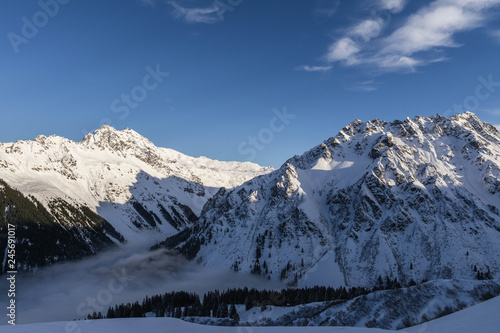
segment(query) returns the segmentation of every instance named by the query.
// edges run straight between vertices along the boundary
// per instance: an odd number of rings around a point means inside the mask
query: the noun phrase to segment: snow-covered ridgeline
[[[194,254],[197,259],[210,265],[260,273],[267,276],[308,284],[307,279],[314,279],[317,284],[373,286],[379,276],[403,281],[443,278],[474,278],[478,272],[499,277],[500,271],[500,137],[496,128],[479,120],[474,114],[468,112],[449,118],[440,116],[420,117],[387,123],[377,119],[367,122],[357,120],[342,129],[338,134],[300,156],[291,157],[279,170],[255,178],[231,190],[221,191],[206,204],[199,225],[194,226],[189,237],[173,237],[165,243],[185,253]],[[315,269],[324,272],[322,280],[316,278]]]
[[[221,187],[232,188],[255,176],[273,171],[272,167],[265,168],[249,162],[222,162],[202,157],[194,158],[170,149],[157,147],[149,140],[130,129],[120,131],[106,125],[86,136],[82,141],[76,142],[57,136],[38,136],[34,141],[20,141],[13,143],[0,143],[0,178],[26,195],[32,195],[46,206],[54,199],[60,198],[72,204],[84,205],[103,216],[118,230],[127,236],[130,231],[136,232],[138,228],[129,221],[136,220],[138,225],[147,226],[140,215],[130,205],[130,200],[139,202],[147,210],[155,213],[164,224],[156,223],[160,232],[168,235],[176,232],[176,228],[163,217],[162,210],[158,208],[159,203],[163,203],[164,208],[173,219],[188,221],[190,212],[186,214],[178,209],[176,213],[170,210],[170,206],[179,204],[188,207],[195,215],[199,214],[205,202]]]

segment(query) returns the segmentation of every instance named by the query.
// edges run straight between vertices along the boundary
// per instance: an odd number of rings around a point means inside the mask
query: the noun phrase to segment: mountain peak
[[[107,149],[122,151],[131,148],[151,148],[155,147],[152,142],[132,129],[127,128],[122,130],[118,130],[111,126],[107,125],[104,125],[92,133],[87,134],[84,138],[81,143],[87,146],[93,146],[98,147],[101,149]]]
[[[237,266],[240,270],[279,278],[286,282],[312,283],[304,278],[314,276],[316,270],[330,276],[324,278],[317,275],[313,279],[349,285],[373,287],[378,276],[395,278],[399,281],[445,278],[473,278],[478,271],[489,272],[497,278],[500,274],[500,211],[500,138],[497,131],[489,130],[492,126],[480,120],[471,111],[450,117],[434,116],[409,118],[387,122],[376,119],[364,122],[357,119],[342,129],[338,134],[299,156],[292,157],[280,168],[266,177],[260,177],[231,190],[217,193],[205,207],[197,224],[186,237],[168,239],[165,244],[205,264],[228,268]]]
[[[470,117],[468,118],[472,117],[477,118],[477,115],[474,113],[469,111],[465,111],[465,112],[461,114],[456,114],[464,117]]]
[[[106,124],[103,125],[92,133],[93,134],[108,132],[116,132],[120,131],[111,126]]]
[[[122,130],[119,130],[109,125],[105,124],[98,129],[93,132],[88,134],[97,135],[118,135],[122,136],[125,135],[143,138],[147,140],[146,138],[135,131],[129,128],[126,128]]]

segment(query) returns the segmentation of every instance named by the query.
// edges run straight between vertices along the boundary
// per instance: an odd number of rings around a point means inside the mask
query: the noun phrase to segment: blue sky
[[[57,134],[77,141],[106,122],[118,129],[131,128],[152,140],[156,145],[171,148],[192,156],[204,156],[221,160],[249,160],[264,165],[280,166],[287,158],[300,154],[336,134],[341,128],[355,119],[368,120],[375,118],[389,120],[438,114],[451,115],[462,110],[472,110],[482,119],[496,125],[500,125],[500,0],[445,0],[423,1],[385,0],[363,1],[309,0],[52,0],[31,1],[4,0],[0,5],[0,115],[0,142],[34,139],[38,134]]]

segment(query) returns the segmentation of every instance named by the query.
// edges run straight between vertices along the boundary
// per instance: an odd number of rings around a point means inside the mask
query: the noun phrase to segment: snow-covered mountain
[[[272,167],[265,168],[249,162],[223,162],[209,159],[205,157],[193,158],[170,149],[156,147],[152,142],[130,129],[120,131],[108,126],[104,126],[93,133],[86,135],[82,141],[76,142],[57,136],[38,136],[34,141],[20,141],[13,143],[0,143],[0,179],[33,202],[39,203],[46,209],[54,224],[68,230],[79,230],[95,228],[92,224],[81,225],[82,216],[97,214],[109,223],[108,232],[100,231],[107,243],[144,240],[145,231],[150,231],[146,243],[154,244],[156,240],[174,234],[192,224],[198,217],[205,202],[222,187],[232,188],[252,178],[273,171]],[[91,233],[86,233],[81,239],[93,244]],[[7,213],[0,217],[0,227],[7,222]],[[24,239],[19,231],[18,242],[30,243],[31,239]],[[103,247],[96,245],[95,249]],[[8,204],[6,200],[4,210]]]
[[[448,118],[439,115],[389,122],[376,119],[366,122],[356,120],[341,130],[338,134],[300,156],[291,157],[279,170],[256,177],[233,189],[221,189],[205,206],[198,223],[163,242],[164,246],[176,249],[197,261],[216,266],[257,273],[291,282],[306,283],[321,271],[324,284],[362,286],[374,286],[379,276],[398,280],[404,283],[426,279],[447,278],[473,279],[479,274],[500,278],[500,135],[495,127],[479,120],[474,114],[468,112]]]

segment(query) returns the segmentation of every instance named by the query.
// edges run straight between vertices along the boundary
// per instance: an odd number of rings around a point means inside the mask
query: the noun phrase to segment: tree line
[[[99,312],[88,315],[87,319],[116,318],[145,317],[147,313],[151,313],[158,317],[171,317],[175,318],[190,317],[230,318],[237,322],[239,318],[235,305],[245,305],[245,310],[249,310],[254,307],[279,306],[287,307],[316,302],[347,300],[379,290],[402,288],[401,284],[396,279],[392,279],[379,277],[377,286],[373,288],[353,287],[348,288],[344,287],[335,288],[331,287],[319,286],[300,288],[291,288],[279,290],[262,290],[243,288],[235,288],[224,291],[215,290],[204,294],[201,298],[198,294],[181,291],[174,291],[159,295],[147,296],[140,302],[121,304],[109,307],[105,315]],[[411,285],[417,284],[412,281]]]

